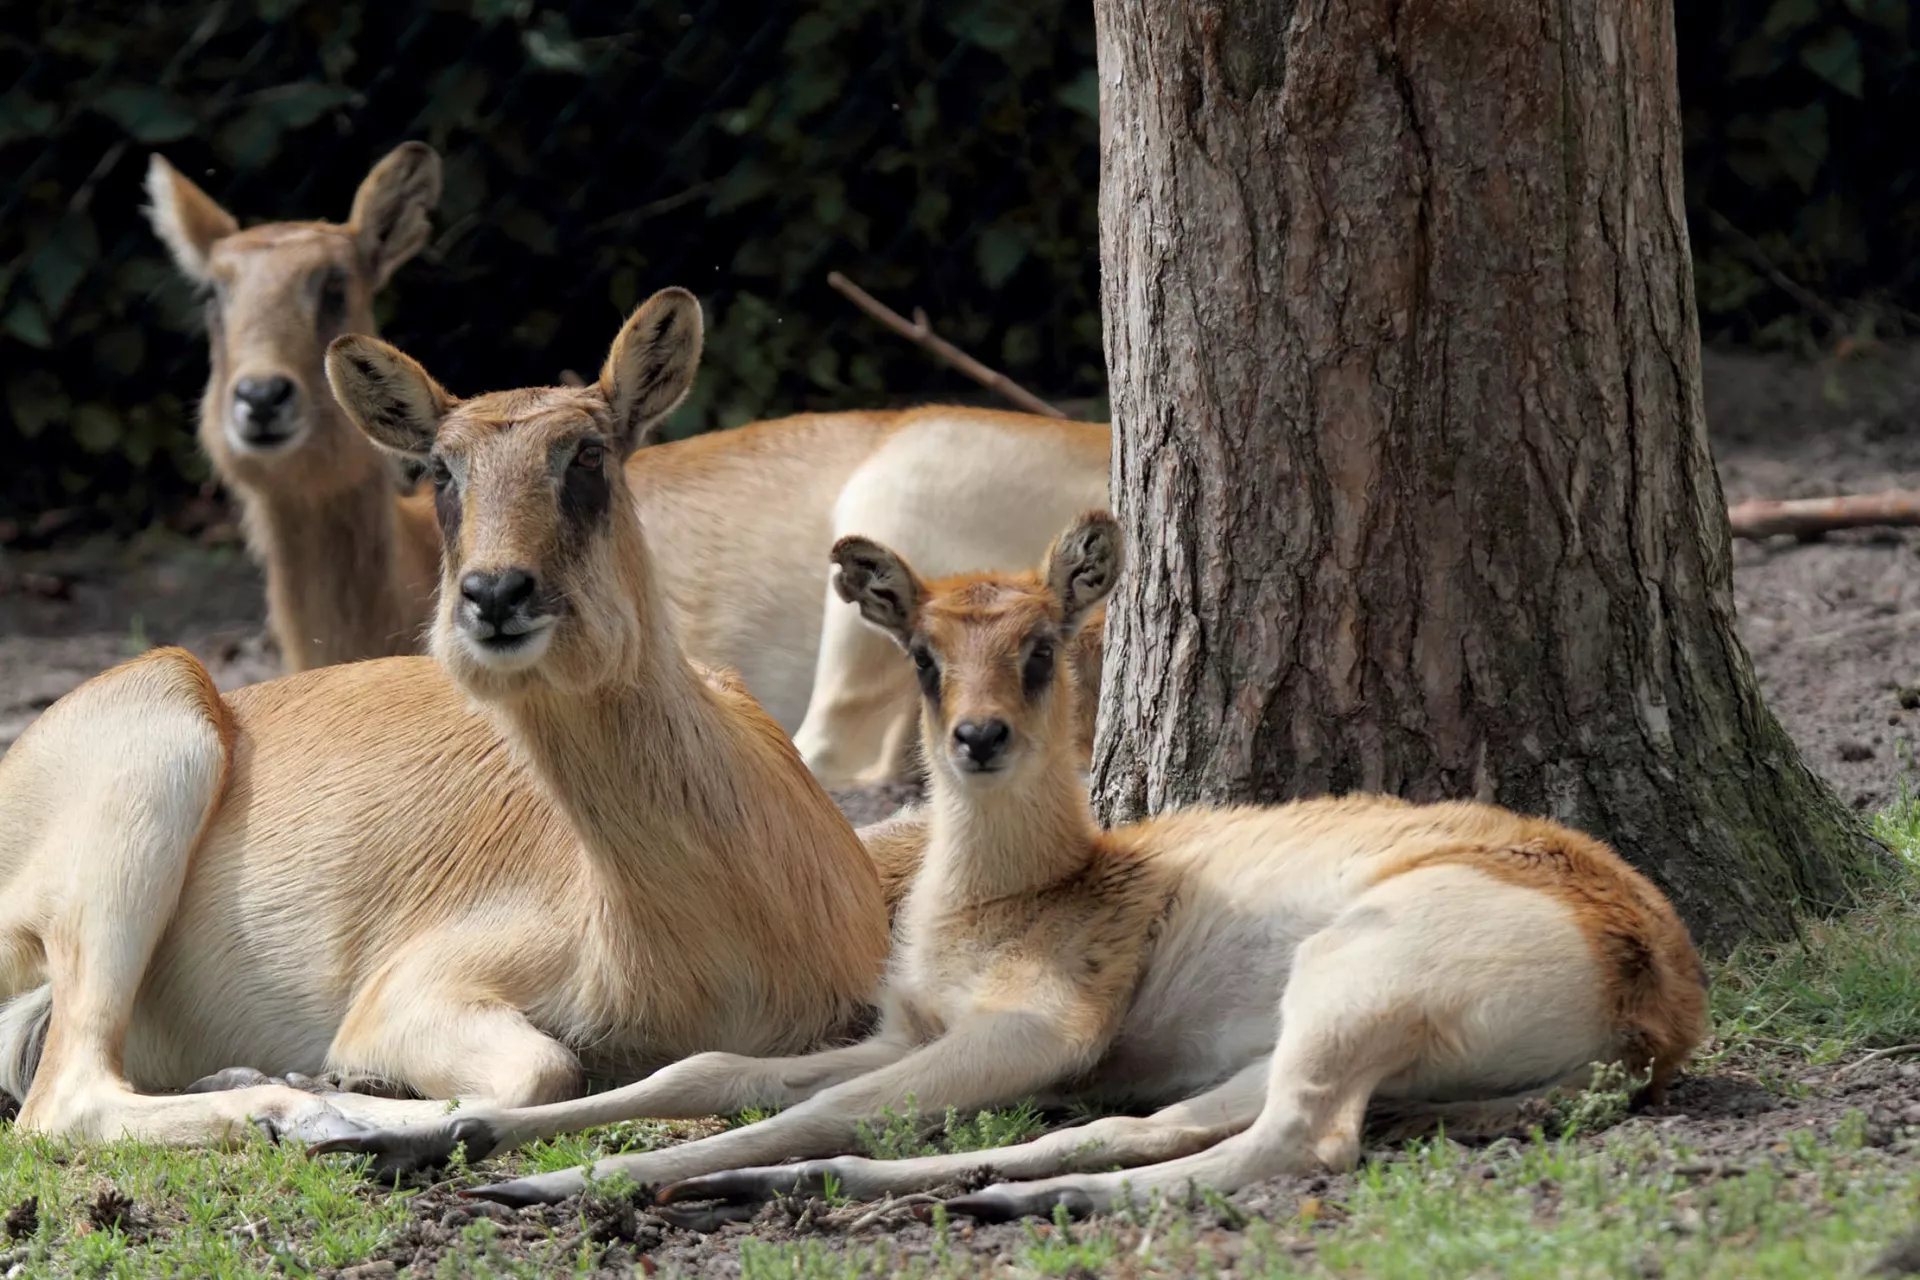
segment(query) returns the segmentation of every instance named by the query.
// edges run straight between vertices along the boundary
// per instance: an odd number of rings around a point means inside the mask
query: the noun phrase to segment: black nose
[[[497,629],[509,620],[534,595],[535,581],[531,575],[516,567],[497,572],[470,572],[461,581],[461,594],[473,607],[476,619]]]
[[[247,377],[236,380],[233,391],[235,405],[243,410],[247,425],[258,427],[273,423],[284,413],[291,403],[295,389],[291,379],[279,376],[261,378]]]
[[[955,726],[954,737],[970,759],[977,765],[984,766],[989,764],[1003,752],[1011,736],[1010,726],[1000,718],[983,721],[964,721]]]

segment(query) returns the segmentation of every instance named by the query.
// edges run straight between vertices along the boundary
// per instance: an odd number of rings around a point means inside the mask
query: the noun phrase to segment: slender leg
[[[365,1153],[374,1156],[374,1171],[382,1176],[442,1164],[464,1143],[468,1159],[477,1160],[534,1141],[599,1125],[637,1118],[689,1118],[731,1113],[750,1106],[789,1106],[833,1085],[900,1060],[910,1047],[898,1041],[875,1039],[856,1045],[793,1058],[759,1059],[724,1053],[705,1053],[677,1062],[632,1085],[562,1102],[513,1108],[466,1107],[410,1127],[339,1136],[316,1146],[315,1152]]]
[[[1259,1115],[1267,1090],[1269,1059],[1262,1057],[1216,1087],[1145,1117],[1113,1116],[1054,1131],[1031,1141],[998,1149],[897,1160],[878,1160],[849,1156],[791,1164],[739,1169],[693,1178],[661,1189],[660,1200],[758,1200],[786,1194],[822,1194],[830,1178],[842,1194],[857,1200],[915,1192],[957,1183],[972,1186],[999,1179],[1040,1177],[1065,1172],[1160,1162],[1197,1151],[1247,1127]]]
[[[876,1120],[888,1109],[900,1110],[911,1104],[931,1115],[949,1108],[978,1108],[1032,1095],[1085,1067],[1089,1054],[1035,1015],[990,1013],[958,1025],[946,1035],[887,1066],[845,1082],[755,1125],[657,1151],[611,1157],[592,1166],[591,1177],[625,1174],[641,1186],[657,1186],[724,1169],[841,1149],[857,1137],[859,1123]],[[511,1204],[557,1201],[579,1192],[587,1185],[588,1171],[575,1169],[477,1189],[473,1194]]]
[[[1365,895],[1333,924],[1302,944],[1280,1006],[1281,1031],[1271,1063],[1264,1105],[1252,1125],[1199,1153],[1123,1172],[1071,1175],[991,1187],[949,1203],[952,1210],[994,1220],[1050,1212],[1057,1204],[1083,1214],[1203,1186],[1227,1193],[1260,1179],[1317,1168],[1350,1169],[1358,1160],[1363,1113],[1376,1088],[1395,1096],[1499,1096],[1542,1081],[1559,1079],[1610,1051],[1610,1034],[1590,949],[1560,909],[1537,893],[1499,885],[1462,868],[1439,868],[1398,877]]]

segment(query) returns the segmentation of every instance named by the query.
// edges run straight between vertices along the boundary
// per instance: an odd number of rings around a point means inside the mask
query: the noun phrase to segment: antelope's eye
[[[605,456],[605,447],[596,443],[588,443],[582,445],[576,452],[573,459],[573,465],[589,471],[600,469],[603,465]]]
[[[938,698],[940,683],[940,673],[937,661],[929,649],[924,645],[915,645],[910,651],[922,691],[927,697]]]
[[[320,329],[334,329],[344,320],[347,287],[345,278],[338,270],[330,269],[322,275],[318,296],[317,317]]]
[[[1024,688],[1027,696],[1032,697],[1050,683],[1054,673],[1055,651],[1052,642],[1042,641],[1035,645],[1024,663],[1022,675]]]

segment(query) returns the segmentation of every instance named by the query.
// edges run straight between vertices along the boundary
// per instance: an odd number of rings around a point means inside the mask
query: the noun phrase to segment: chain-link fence
[[[159,150],[245,221],[344,215],[366,167],[402,139],[426,139],[445,156],[446,185],[431,249],[403,269],[379,304],[384,330],[463,394],[593,369],[625,308],[666,283],[693,287],[708,308],[709,354],[681,433],[792,410],[978,392],[854,311],[825,282],[836,268],[904,311],[923,306],[946,337],[1054,398],[1098,398],[1103,382],[1098,310],[1096,85],[1090,0],[102,0],[15,0],[0,42],[0,218],[1,520],[19,526],[56,507],[136,524],[205,476],[187,423],[206,372],[196,305],[138,213],[146,154]],[[1907,0],[1688,0],[1677,5],[1692,221],[1704,326],[1709,336],[1819,342],[1907,323],[1920,294],[1920,156],[1909,143],[1920,92]]]
[[[65,5],[49,1],[0,57],[11,90],[0,97],[0,241],[10,264],[0,282],[9,465],[0,481],[0,517],[85,505],[134,521],[205,474],[188,421],[206,372],[198,308],[139,213],[147,154],[159,150],[243,221],[345,216],[356,184],[381,153],[409,137],[429,141],[445,158],[445,189],[430,250],[402,270],[379,304],[382,328],[460,393],[555,379],[564,366],[592,373],[626,310],[656,287],[682,283],[701,295],[711,326],[703,378],[672,428],[681,433],[793,410],[978,391],[853,310],[825,281],[837,269],[904,310],[924,306],[945,336],[1052,395],[1097,397],[1103,381],[1097,313],[1096,112],[1090,7],[1053,0],[902,4],[894,0],[399,3],[350,0]]]

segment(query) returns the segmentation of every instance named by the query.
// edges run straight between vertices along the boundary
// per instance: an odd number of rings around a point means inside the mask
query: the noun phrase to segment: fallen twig
[[[1871,526],[1920,526],[1920,491],[1892,490],[1879,493],[1810,499],[1778,500],[1751,500],[1729,507],[1728,515],[1733,536],[1754,539],[1776,534],[1804,535],[1833,530]]]
[[[828,283],[862,310],[888,327],[931,352],[959,371],[1031,412],[1055,418],[1066,418],[1063,411],[1034,395],[1004,375],[986,366],[932,332],[925,311],[916,308],[912,322],[889,308],[836,271],[829,274]]]
[[[1871,1062],[1891,1057],[1920,1053],[1920,1043],[1911,1043],[1874,1050],[1835,1071],[1832,1078],[1837,1079]]]

